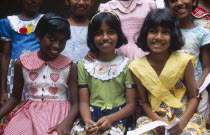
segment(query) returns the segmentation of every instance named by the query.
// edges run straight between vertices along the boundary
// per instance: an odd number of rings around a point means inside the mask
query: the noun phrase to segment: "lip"
[[[182,8],[174,10],[179,14],[182,14],[186,12],[186,8]]]

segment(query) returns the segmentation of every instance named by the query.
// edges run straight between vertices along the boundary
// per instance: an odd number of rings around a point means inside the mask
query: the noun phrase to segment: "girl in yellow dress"
[[[133,73],[134,79],[137,85],[139,96],[142,102],[142,106],[147,116],[140,117],[137,121],[137,127],[141,127],[141,126],[153,121],[158,120],[164,121],[170,125],[178,118],[180,120],[178,124],[174,127],[169,130],[170,135],[171,134],[192,135],[190,134],[206,135],[208,134],[205,128],[205,124],[202,116],[195,112],[198,105],[199,101],[197,97],[197,92],[195,79],[194,74],[193,65],[195,58],[190,55],[178,52],[177,51],[184,45],[183,41],[176,18],[174,14],[170,9],[166,8],[167,9],[156,9],[150,12],[147,16],[143,25],[142,29],[139,34],[137,41],[137,45],[143,50],[149,52],[149,54],[136,60],[131,63],[129,67]],[[159,127],[144,134],[155,135],[164,134],[165,127]]]

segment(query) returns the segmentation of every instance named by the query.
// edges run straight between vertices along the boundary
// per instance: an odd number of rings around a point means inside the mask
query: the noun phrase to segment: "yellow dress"
[[[194,63],[195,58],[190,55],[177,52],[173,52],[166,63],[164,68],[158,77],[156,73],[147,60],[146,56],[138,59],[132,62],[129,66],[131,70],[137,77],[148,91],[148,99],[150,103],[153,112],[155,112],[162,118],[166,120],[170,124],[175,118],[180,118],[185,111],[187,106],[188,101],[188,97],[186,91],[186,87],[183,82],[183,77],[184,71],[187,65],[190,60]],[[205,123],[202,115],[195,113],[186,126],[183,131],[181,135],[192,135],[190,134],[197,135],[195,134],[202,135],[207,135],[208,133],[205,127]],[[139,127],[153,121],[146,116],[138,118],[136,127]],[[158,133],[154,130],[145,133],[145,135],[158,135]]]

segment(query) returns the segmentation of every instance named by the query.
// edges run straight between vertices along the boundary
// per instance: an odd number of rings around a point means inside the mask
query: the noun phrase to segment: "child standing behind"
[[[190,55],[178,52],[175,52],[178,50],[184,45],[181,33],[179,29],[178,22],[174,13],[170,9],[166,8],[167,9],[156,9],[150,12],[146,18],[141,31],[137,40],[137,45],[145,51],[149,51],[150,53],[144,57],[138,59],[132,62],[129,67],[133,73],[135,81],[137,85],[140,98],[142,102],[142,106],[147,115],[147,116],[140,117],[137,121],[137,127],[140,127],[152,121],[158,120],[163,121],[171,125],[177,117],[180,120],[178,124],[169,130],[170,134],[194,135],[195,134],[203,135],[207,135],[207,132],[205,128],[205,124],[202,115],[195,113],[198,105],[197,93],[196,84],[194,77],[194,72],[193,67],[194,57]],[[148,135],[164,134],[165,127],[159,127],[155,129],[144,134]]]
[[[210,30],[206,29],[201,26],[197,26],[191,22],[191,13],[196,7],[197,0],[179,0],[173,1],[169,0],[165,0],[165,5],[173,10],[179,22],[182,34],[184,36],[185,40],[185,45],[182,47],[181,52],[193,55],[196,57],[196,63],[194,68],[195,72],[194,72],[198,90],[202,85],[207,75],[209,74],[210,70],[210,65],[208,47],[210,44]],[[202,99],[199,104],[198,108],[198,112],[202,114],[207,121],[209,112],[208,99],[208,94],[207,90],[205,90],[201,93]]]
[[[4,131],[4,135],[9,135],[13,134],[18,135],[40,135],[49,133],[54,135],[61,134],[69,134],[71,127],[76,116],[78,112],[78,99],[77,80],[77,76],[76,65],[72,61],[72,60],[60,54],[60,53],[64,48],[67,40],[70,36],[69,24],[67,20],[57,15],[52,13],[48,13],[42,17],[37,25],[35,33],[38,40],[41,46],[40,51],[36,51],[31,53],[21,55],[19,59],[15,62],[14,79],[14,85],[12,95],[10,99],[6,102],[0,110],[0,119],[15,108],[21,100],[22,93],[24,84],[25,83],[29,92],[29,99],[15,112],[14,116],[6,127]],[[70,103],[67,98],[67,92],[69,89]]]
[[[34,31],[39,20],[42,16],[43,15],[39,13],[39,10],[42,4],[43,0],[20,0],[20,3],[22,7],[22,12],[18,15],[13,15],[1,20],[1,24],[0,35],[2,41],[3,39],[2,46],[2,56],[0,62],[0,105],[3,105],[4,103],[10,96],[12,92],[14,77],[14,65],[17,58],[22,54],[23,54],[39,50],[40,46],[40,45],[36,39]],[[26,95],[24,91],[23,94],[23,100],[27,100],[27,93]],[[6,121],[5,119],[4,124]]]
[[[104,4],[100,4],[99,10],[102,11],[106,10],[110,10],[116,13],[119,17],[122,23],[122,28],[124,33],[128,40],[128,44],[124,45],[118,49],[117,49],[116,53],[123,56],[127,57],[131,59],[136,59],[145,55],[146,53],[136,46],[134,39],[135,38],[134,36],[141,28],[145,18],[149,11],[156,8],[155,2],[152,0],[112,0]]]
[[[88,46],[87,45],[87,33],[89,20],[87,16],[88,13],[93,4],[94,0],[66,0],[66,4],[70,6],[71,11],[71,15],[69,19],[68,20],[70,25],[71,33],[71,39],[68,40],[66,44],[66,46],[64,50],[61,54],[62,54],[74,60],[75,63],[82,60],[85,56],[89,50]]]
[[[127,40],[124,35],[121,29],[121,25],[120,21],[118,17],[114,12],[108,11],[100,12],[95,14],[90,22],[88,30],[88,46],[92,52],[96,52],[96,59],[92,62],[85,60],[78,63],[78,70],[80,105],[80,112],[82,119],[79,119],[76,121],[71,133],[74,135],[99,134],[105,135],[110,134],[118,135],[125,134],[127,127],[132,125],[131,116],[135,111],[136,105],[136,91],[134,88],[134,82],[132,78],[131,74],[128,68],[129,60],[128,58],[115,54],[115,49],[127,43]]]

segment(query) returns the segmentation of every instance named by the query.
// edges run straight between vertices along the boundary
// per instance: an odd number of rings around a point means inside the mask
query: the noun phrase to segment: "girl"
[[[128,41],[127,40],[124,35],[121,29],[121,25],[120,21],[118,17],[114,12],[108,11],[100,12],[95,14],[89,24],[88,33],[88,46],[90,50],[96,53],[96,58],[94,62],[90,62],[86,60],[82,61],[78,63],[79,94],[80,98],[80,112],[82,119],[77,120],[75,124],[71,133],[74,135],[89,134],[107,134],[120,135],[125,133],[127,126],[131,126],[130,116],[134,113],[136,104],[136,91],[134,88],[134,82],[128,68],[129,59],[125,57],[117,55],[115,52],[115,48],[118,48]]]
[[[69,19],[68,20],[70,25],[71,33],[72,38],[68,40],[66,46],[64,50],[61,54],[73,59],[75,63],[82,60],[89,50],[88,46],[87,45],[87,33],[89,20],[87,16],[88,13],[93,4],[94,0],[66,0],[66,4],[70,7],[71,11],[71,15]]]
[[[152,121],[159,120],[166,122],[170,125],[177,117],[181,120],[176,126],[169,130],[170,134],[180,134],[187,135],[192,134],[207,135],[207,131],[204,127],[205,125],[202,116],[196,113],[195,112],[198,105],[197,92],[193,71],[193,63],[194,57],[184,53],[176,52],[178,50],[183,46],[183,42],[181,33],[179,29],[177,20],[174,14],[170,9],[166,8],[167,9],[156,9],[150,12],[147,16],[137,40],[137,45],[145,51],[149,51],[150,53],[144,57],[138,59],[132,62],[129,67],[133,73],[134,79],[137,85],[138,90],[140,98],[142,101],[142,106],[147,115],[147,116],[140,117],[137,121],[137,128]],[[160,127],[155,130],[150,131],[144,134],[156,135],[157,134],[164,134],[164,127]]]
[[[14,79],[14,85],[12,95],[11,97],[4,105],[0,110],[0,118],[11,111],[21,100],[22,93],[24,84],[25,83],[29,92],[29,99],[15,112],[13,117],[5,129],[4,132],[5,135],[9,135],[13,134],[18,135],[40,135],[49,133],[50,134],[57,135],[69,134],[72,124],[78,112],[78,97],[77,82],[76,65],[72,61],[72,60],[60,54],[60,53],[64,48],[67,40],[70,36],[69,24],[67,20],[57,15],[52,13],[48,13],[42,17],[37,25],[35,32],[37,38],[41,46],[40,51],[36,51],[31,53],[21,55],[19,59],[15,62]],[[67,98],[67,90],[69,90],[70,100],[71,106]]]
[[[131,59],[136,59],[145,55],[147,53],[145,52],[144,52],[139,48],[135,45],[134,40],[134,36],[136,33],[136,32],[140,30],[144,20],[149,11],[156,8],[155,2],[152,0],[110,0],[110,1],[104,4],[100,4],[99,9],[100,11],[109,10],[114,11],[119,17],[122,23],[122,28],[128,40],[128,44],[121,47],[116,51],[117,54],[125,56]]]
[[[185,44],[182,48],[181,52],[193,55],[196,57],[196,64],[194,69],[195,71],[195,77],[197,84],[197,88],[199,89],[202,85],[206,77],[210,71],[210,65],[208,47],[210,44],[210,30],[206,29],[201,26],[197,26],[192,23],[191,18],[191,11],[195,9],[197,5],[197,0],[177,0],[173,1],[169,0],[165,0],[165,4],[173,10],[179,21],[181,31],[185,39]],[[208,118],[209,111],[208,106],[208,95],[207,90],[205,90],[201,93],[202,99],[199,104],[198,109],[199,113],[201,113],[204,117],[206,121]]]
[[[3,40],[2,45],[2,56],[0,62],[0,105],[3,105],[8,98],[9,95],[9,98],[12,92],[14,77],[14,68],[15,60],[22,54],[34,51],[39,50],[40,46],[37,40],[36,39],[34,31],[37,24],[42,15],[39,12],[43,0],[21,0],[19,1],[22,7],[22,12],[18,15],[9,16],[6,18],[1,20],[0,33],[1,40]],[[1,122],[1,129],[3,125],[4,126],[7,121],[8,118],[4,118]],[[22,100],[26,100],[27,98],[27,94],[24,89]]]

